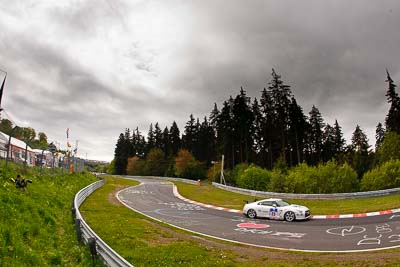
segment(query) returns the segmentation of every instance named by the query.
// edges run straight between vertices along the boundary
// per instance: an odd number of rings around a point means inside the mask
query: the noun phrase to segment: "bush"
[[[127,175],[138,175],[138,176],[146,174],[145,173],[145,161],[141,160],[136,156],[129,158],[128,159],[127,167],[126,171]]]
[[[244,188],[261,191],[265,191],[268,187],[271,177],[271,172],[267,170],[252,164],[239,175],[237,181],[237,185],[242,188]]]
[[[293,193],[304,193],[308,194],[317,193],[315,194],[332,193],[353,192],[358,189],[357,173],[347,164],[339,165],[335,161],[330,161],[324,164],[320,164],[315,167],[303,163],[292,169],[289,172],[286,182],[287,191]]]
[[[365,191],[376,190],[387,189],[396,187],[400,187],[400,160],[389,160],[382,165],[365,173],[362,179],[361,184],[361,190]]]
[[[194,180],[203,179],[206,177],[206,169],[204,165],[195,159],[191,152],[187,150],[182,149],[178,151],[178,155],[175,159],[175,173],[177,177],[180,177]]]
[[[207,174],[207,180],[209,180],[211,182],[220,182],[221,164],[221,162],[216,162],[208,169]]]

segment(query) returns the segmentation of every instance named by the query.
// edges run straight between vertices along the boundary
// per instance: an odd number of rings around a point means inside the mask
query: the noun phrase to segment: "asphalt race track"
[[[176,227],[207,236],[228,241],[242,243],[254,246],[291,250],[318,252],[349,252],[377,250],[400,247],[400,214],[394,214],[360,218],[297,221],[289,223],[284,221],[279,221],[264,219],[251,220],[243,215],[208,208],[186,202],[174,196],[172,183],[150,179],[134,179],[141,181],[140,185],[122,190],[117,195],[118,199],[126,206],[151,218],[167,223]]]

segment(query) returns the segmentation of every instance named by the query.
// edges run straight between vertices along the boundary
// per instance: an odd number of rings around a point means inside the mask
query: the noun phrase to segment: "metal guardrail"
[[[258,191],[229,186],[228,186],[213,182],[212,185],[218,188],[229,191],[240,193],[248,194],[254,196],[269,198],[270,197],[282,198],[291,199],[350,199],[359,198],[374,197],[398,194],[400,193],[400,188],[395,188],[383,190],[369,191],[364,192],[344,193],[322,194],[304,194],[282,193]]]
[[[105,184],[105,180],[100,180],[80,190],[75,196],[72,209],[76,226],[78,240],[82,241],[89,246],[92,255],[99,255],[106,265],[112,267],[134,267],[132,265],[117,253],[100,238],[89,226],[85,221],[80,212],[79,208],[86,198],[96,190]]]
[[[192,184],[196,184],[197,182],[196,180],[192,180],[183,178],[167,177],[155,176],[138,176],[122,175],[124,176],[118,175],[114,175],[117,176],[134,179],[136,178],[155,179],[163,180],[174,181],[178,181],[187,183]]]

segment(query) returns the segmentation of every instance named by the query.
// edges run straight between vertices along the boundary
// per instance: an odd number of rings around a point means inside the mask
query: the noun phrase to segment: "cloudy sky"
[[[5,110],[0,116],[13,120],[18,126],[30,127],[47,134],[49,140],[58,142],[63,149],[66,145],[66,128],[70,128],[70,141],[79,140],[78,154],[82,157],[110,161],[113,157],[115,145],[119,135],[126,128],[138,128],[145,134],[151,122],[159,122],[162,128],[176,120],[181,130],[192,112],[196,118],[208,116],[215,101],[219,106],[231,95],[235,96],[242,86],[252,98],[257,97],[270,80],[271,68],[275,69],[289,86],[307,115],[313,104],[318,107],[326,122],[332,124],[337,118],[348,142],[357,124],[367,133],[371,144],[375,143],[374,133],[377,122],[383,122],[389,107],[384,96],[387,89],[385,68],[388,68],[395,83],[400,84],[400,1],[381,0],[271,1],[267,0],[241,1],[200,0],[196,1],[70,0],[56,1],[0,0],[0,69],[8,72],[2,106]]]

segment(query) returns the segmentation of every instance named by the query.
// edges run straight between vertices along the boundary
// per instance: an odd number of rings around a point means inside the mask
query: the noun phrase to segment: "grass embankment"
[[[151,220],[125,207],[116,200],[115,193],[123,188],[138,184],[133,181],[108,177],[106,185],[95,192],[86,200],[82,207],[81,211],[89,225],[114,249],[121,255],[136,266],[275,266],[371,266],[399,266],[400,250],[393,250],[381,252],[342,254],[285,252],[279,251],[238,245],[201,237],[197,237],[185,232]],[[224,201],[226,203],[232,202],[232,198]]]
[[[400,195],[391,195],[389,196],[354,199],[330,200],[310,200],[286,199],[288,202],[306,206],[311,210],[312,214],[337,214],[360,213],[400,208]],[[246,195],[219,189],[208,183],[204,183],[200,186],[198,186],[181,182],[175,182],[181,195],[192,200],[200,202],[228,208],[235,209],[242,209],[246,200],[250,201],[254,201],[255,197],[254,195]],[[259,200],[266,198],[261,196],[255,196]]]
[[[4,162],[0,162],[0,262],[0,266],[91,266],[91,258],[88,248],[82,244],[78,243],[74,224],[72,223],[71,204],[73,197],[80,189],[95,181],[95,177],[89,174],[67,174],[55,173],[51,170],[44,169],[41,177],[38,169],[28,168],[23,176],[34,181],[28,185],[28,191],[17,190],[9,178],[15,178],[17,173],[24,173],[21,166],[10,163],[8,168],[4,168]]]

